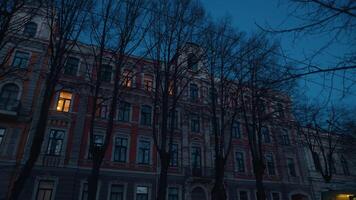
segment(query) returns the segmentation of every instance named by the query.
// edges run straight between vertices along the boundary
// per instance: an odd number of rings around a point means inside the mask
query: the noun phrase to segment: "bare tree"
[[[11,55],[13,55],[15,48],[29,40],[33,36],[26,34],[20,34],[25,27],[26,24],[31,21],[38,11],[41,5],[40,1],[36,2],[32,5],[29,5],[26,1],[22,0],[5,0],[0,2],[0,49],[2,49],[2,55],[0,55],[0,79],[6,77],[11,74],[20,70],[24,70],[17,66],[10,66],[9,63]]]
[[[311,154],[315,168],[320,174],[326,183],[330,182],[336,173],[335,158],[336,154],[343,151],[345,139],[351,136],[349,127],[350,123],[347,119],[349,116],[345,110],[333,106],[325,108],[315,105],[305,104],[296,109],[296,114],[298,121],[298,128],[301,144],[307,148]]]
[[[45,14],[44,18],[47,23],[47,26],[50,32],[48,38],[49,39],[47,53],[49,62],[49,66],[39,73],[44,77],[43,91],[39,105],[38,114],[37,118],[33,122],[33,136],[29,144],[30,146],[31,144],[29,157],[25,162],[24,166],[18,166],[19,170],[12,185],[8,195],[8,199],[13,200],[18,199],[24,187],[26,181],[30,175],[40,153],[46,130],[49,108],[50,110],[50,103],[55,93],[55,89],[61,74],[66,58],[68,54],[76,44],[77,41],[83,28],[83,25],[86,19],[86,11],[90,10],[91,5],[90,1],[84,0],[59,0],[61,1],[53,0],[51,1],[46,1],[42,8]]]
[[[237,66],[240,62],[239,49],[243,34],[238,32],[231,26],[231,22],[227,19],[224,19],[215,23],[209,23],[202,38],[202,48],[206,49],[203,59],[209,79],[209,109],[212,120],[211,121],[214,140],[214,153],[215,157],[214,164],[214,173],[215,171],[214,185],[212,191],[212,199],[217,200],[222,200],[227,198],[224,180],[226,164],[231,151],[233,133],[239,111],[239,104],[238,100],[239,92],[237,85]]]
[[[171,154],[174,130],[175,130],[176,111],[183,92],[191,80],[199,73],[200,69],[194,69],[193,66],[197,66],[202,55],[202,50],[196,45],[192,44],[195,40],[199,29],[197,25],[201,23],[204,12],[198,1],[192,0],[176,0],[170,1],[160,0],[156,0],[151,3],[152,19],[153,23],[146,41],[146,45],[148,49],[148,57],[154,61],[151,71],[155,79],[154,89],[152,93],[153,109],[153,116],[152,133],[155,147],[158,153],[160,165],[157,199],[162,200],[166,199],[167,182],[167,178]]]
[[[93,83],[90,87],[90,97],[93,103],[91,111],[89,151],[92,158],[92,166],[91,173],[88,178],[88,199],[96,199],[98,181],[100,173],[100,168],[112,137],[114,126],[114,121],[117,115],[118,105],[120,99],[122,99],[123,93],[133,86],[128,84],[129,81],[132,85],[132,80],[135,75],[131,70],[128,74],[124,69],[134,66],[144,58],[132,58],[133,54],[136,53],[149,27],[149,20],[147,20],[148,12],[144,9],[147,4],[147,0],[131,0],[127,1],[99,0],[95,10],[99,10],[99,13],[93,13],[92,18],[92,40],[94,44],[93,50],[95,71],[96,76],[92,77]],[[107,126],[105,127],[104,142],[102,145],[96,145],[94,131],[96,124],[96,113],[100,108],[101,104],[105,103],[106,100],[108,107],[108,111]],[[109,69],[110,73],[109,83],[104,83],[105,73],[109,70],[103,67],[113,67]],[[111,81],[111,74],[113,74],[113,89],[105,89]]]
[[[263,138],[262,134],[264,127],[271,125],[282,124],[277,118],[275,114],[281,112],[281,109],[277,108],[276,104],[286,102],[285,93],[294,85],[291,83],[277,81],[282,79],[289,74],[290,67],[278,64],[278,60],[272,52],[278,51],[278,43],[271,43],[264,35],[256,35],[247,41],[241,52],[241,62],[239,66],[243,66],[239,71],[238,79],[240,96],[239,100],[243,123],[248,136],[249,146],[252,158],[253,170],[255,176],[257,193],[257,199],[261,200],[265,200],[266,196],[263,182],[263,178],[266,166],[264,157],[265,149],[263,143]]]

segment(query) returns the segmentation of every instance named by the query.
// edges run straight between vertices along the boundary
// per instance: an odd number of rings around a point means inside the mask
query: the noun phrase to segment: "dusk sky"
[[[231,17],[232,21],[236,28],[247,33],[252,33],[260,30],[256,25],[266,26],[268,23],[272,28],[285,27],[291,27],[293,20],[289,15],[292,6],[285,1],[275,0],[212,0],[203,0],[202,2],[208,12],[212,17],[217,19],[226,16]],[[307,96],[322,102],[328,99],[331,89],[331,102],[334,104],[343,103],[356,107],[356,87],[355,83],[356,77],[355,71],[348,74],[346,80],[340,78],[343,73],[339,73],[331,79],[330,75],[325,78],[319,76],[309,76],[304,78],[300,83],[302,90],[307,92]],[[329,41],[329,34],[305,37],[305,36],[293,40],[293,34],[283,34],[273,37],[281,42],[283,50],[290,58],[302,61]],[[312,59],[312,64],[318,66],[325,67],[336,65],[335,57],[341,56],[350,52],[355,52],[355,47],[348,45],[332,44],[326,51]],[[351,33],[348,37],[356,38],[356,33]],[[346,95],[345,99],[341,95]]]

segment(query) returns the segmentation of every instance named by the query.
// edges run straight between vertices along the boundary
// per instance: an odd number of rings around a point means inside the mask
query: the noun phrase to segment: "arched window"
[[[23,34],[28,37],[35,37],[37,30],[37,24],[33,22],[29,22],[25,24],[24,30]]]
[[[3,86],[0,93],[0,108],[1,110],[16,111],[17,106],[19,101],[18,100],[18,95],[20,90],[18,86],[16,84],[12,83],[8,83]]]

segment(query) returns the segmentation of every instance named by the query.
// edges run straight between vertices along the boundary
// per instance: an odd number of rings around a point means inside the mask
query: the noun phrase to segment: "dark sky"
[[[212,17],[217,19],[226,16],[231,17],[235,27],[242,31],[249,33],[259,30],[256,23],[262,26],[268,24],[275,28],[292,26],[295,21],[289,16],[292,6],[285,0],[201,0],[207,11]],[[340,77],[344,74],[340,72],[333,76],[330,75],[326,76],[311,76],[303,78],[300,82],[301,90],[306,92],[307,96],[311,99],[323,102],[329,99],[331,93],[330,102],[334,104],[345,104],[356,108],[356,84],[352,85],[352,79],[356,81],[356,74],[354,70],[352,74],[347,74],[346,80]],[[303,61],[328,42],[330,35],[326,34],[306,37],[307,36],[300,37],[295,39],[292,34],[284,34],[282,35],[274,36],[274,38],[281,41],[283,51],[291,58]],[[328,47],[323,53],[319,54],[311,60],[312,64],[323,67],[334,66],[336,62],[335,58],[349,52],[355,52],[355,47],[351,47],[346,45],[334,44]]]

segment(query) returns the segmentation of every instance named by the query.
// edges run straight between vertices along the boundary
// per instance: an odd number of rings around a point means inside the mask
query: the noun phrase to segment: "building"
[[[88,151],[88,140],[91,103],[87,92],[79,86],[89,81],[87,74],[93,71],[89,63],[93,62],[93,58],[87,54],[87,46],[81,45],[71,52],[60,80],[62,85],[57,87],[58,93],[53,97],[47,125],[47,131],[42,148],[42,152],[21,196],[21,199],[76,200],[84,200],[88,196],[86,180],[90,171],[91,161]],[[119,104],[113,136],[102,166],[97,199],[153,200],[155,196],[158,170],[157,152],[154,148],[151,131],[152,117],[152,103],[148,94],[155,78],[145,71],[145,66],[150,65],[151,61],[145,60],[125,69],[135,71],[133,79],[127,82],[127,91]],[[48,30],[43,20],[36,15],[16,37],[21,37],[21,34],[30,34],[31,38],[18,46],[12,54],[7,67],[24,68],[18,72],[23,76],[10,75],[0,79],[0,199],[5,197],[9,184],[16,170],[28,156],[34,126],[41,98],[49,98],[43,95],[43,77],[40,72],[46,71],[48,60],[46,56]],[[179,104],[177,124],[169,176],[168,200],[198,200],[209,199],[213,181],[213,150],[210,119],[206,113],[208,88],[202,76],[191,81]],[[285,200],[313,199],[313,194],[308,172],[304,165],[304,158],[297,143],[296,132],[292,127],[267,126],[263,138],[266,151],[266,166],[265,185],[268,198],[275,200]],[[248,148],[247,136],[242,124],[237,121],[234,131],[233,148],[226,170],[226,185],[229,199],[254,200],[256,193],[251,158]],[[97,114],[95,130],[95,144],[102,145],[104,138],[102,129],[107,123],[107,105],[102,104]],[[112,67],[107,63],[108,70],[102,78],[107,82],[103,84],[108,90],[112,89]],[[282,105],[286,108],[283,114],[276,116],[282,120],[288,121],[293,118],[289,109],[290,105]],[[5,48],[1,50],[3,56],[9,49]]]

